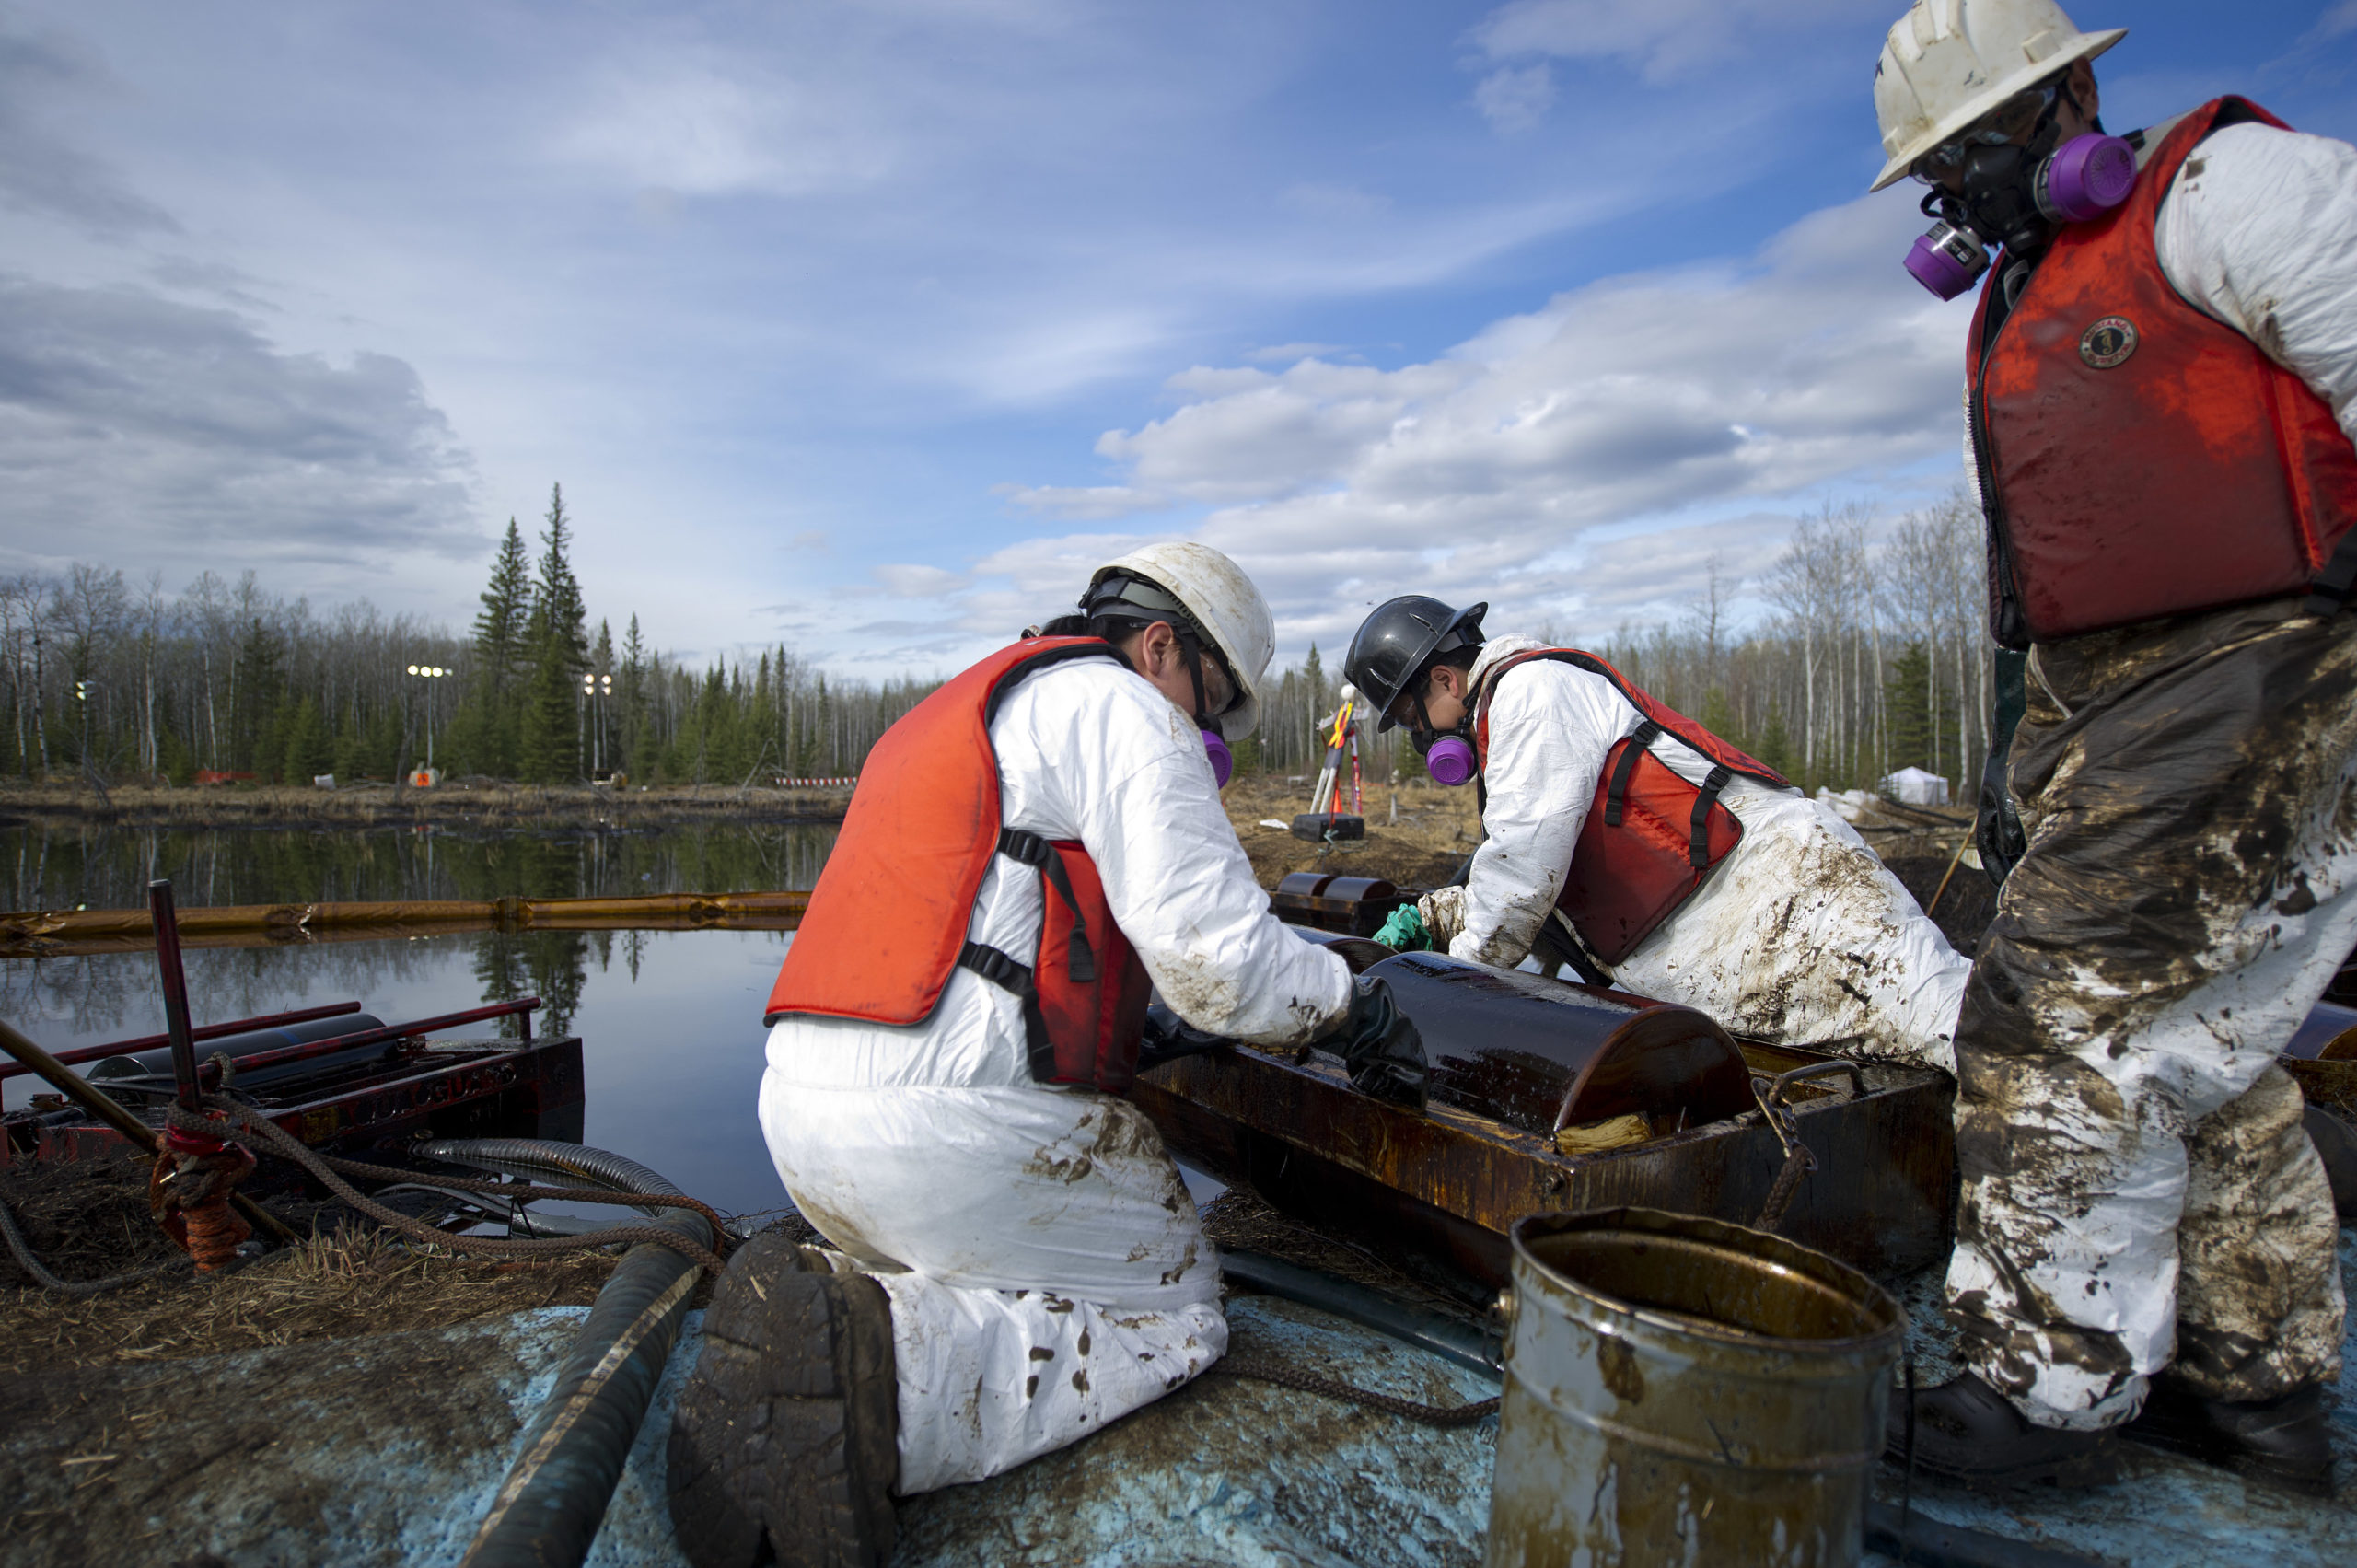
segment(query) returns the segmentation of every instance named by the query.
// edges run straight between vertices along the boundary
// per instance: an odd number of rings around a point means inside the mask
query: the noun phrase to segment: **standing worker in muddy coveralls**
[[[1484,837],[1462,886],[1438,889],[1396,919],[1457,958],[1511,968],[1534,950],[1563,958],[1586,977],[1698,1008],[1728,1028],[1764,1039],[1952,1071],[1952,1032],[1968,966],[1848,823],[1725,741],[1651,698],[1596,656],[1520,636],[1482,636],[1483,604],[1461,610],[1413,595],[1380,605],[1354,633],[1345,669],[1388,728],[1405,723],[1436,781],[1456,785],[1480,777]]]
[[[1249,734],[1274,633],[1270,610],[1248,577],[1215,550],[1182,542],[1150,546],[1099,569],[1074,615],[958,675],[892,727],[874,749],[772,994],[760,1120],[785,1189],[837,1252],[756,1239],[719,1283],[671,1444],[672,1518],[698,1566],[882,1562],[892,1542],[891,1491],[905,1495],[985,1478],[1080,1438],[1188,1381],[1225,1351],[1217,1254],[1154,1126],[1122,1097],[1137,1067],[1150,983],[1187,1026],[1271,1047],[1319,1043],[1343,1056],[1361,1090],[1421,1107],[1424,1053],[1385,988],[1277,923],[1220,804],[1229,739]]]
[[[2024,837],[1972,972],[1958,1028],[1960,1231],[1946,1285],[1968,1372],[1915,1401],[1915,1461],[1967,1483],[2107,1479],[2118,1429],[2316,1490],[2331,1483],[2321,1391],[2338,1377],[2344,1318],[2333,1204],[2293,1082],[2274,1060],[2357,937],[2357,618],[2342,613],[2357,556],[2357,148],[2293,133],[2244,99],[2224,98],[2123,139],[2102,134],[2092,61],[2123,32],[2082,33],[2050,0],[1920,0],[1889,33],[1873,87],[1887,162],[1875,190],[1915,175],[1936,223],[1906,264],[1934,294],[1954,298],[1988,270],[1967,346],[1970,452],[1989,527],[1993,636],[2026,655],[2027,709],[2010,747],[2010,792]]]

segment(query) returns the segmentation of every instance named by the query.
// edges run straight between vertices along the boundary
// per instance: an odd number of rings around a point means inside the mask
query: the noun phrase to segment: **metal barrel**
[[[1825,1255],[1774,1236],[1713,1220],[1637,1207],[1527,1216],[1513,1227],[1513,1309],[1485,1562],[1489,1568],[1538,1568],[1574,1562],[1607,1568],[1668,1563],[1746,1563],[1807,1568],[1859,1562],[1870,1472],[1882,1449],[1889,1383],[1906,1323],[1900,1306],[1872,1280]]]

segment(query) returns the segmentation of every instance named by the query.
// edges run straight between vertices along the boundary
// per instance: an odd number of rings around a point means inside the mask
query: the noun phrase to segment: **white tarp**
[[[1883,780],[1880,788],[1885,796],[1905,805],[1944,807],[1950,804],[1950,784],[1945,778],[1922,769],[1910,766],[1897,771]]]

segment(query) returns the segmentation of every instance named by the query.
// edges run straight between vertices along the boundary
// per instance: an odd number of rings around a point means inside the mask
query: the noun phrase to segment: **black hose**
[[[523,1434],[522,1448],[462,1562],[462,1568],[575,1568],[588,1552],[653,1398],[701,1274],[680,1251],[652,1242],[633,1246],[598,1295],[548,1399]],[[621,1156],[575,1144],[504,1139],[445,1141],[420,1146],[419,1154],[517,1174],[554,1169],[622,1190],[679,1193],[666,1179]],[[714,1239],[708,1221],[692,1211],[663,1210],[654,1223],[710,1246]]]
[[[412,1152],[421,1156],[488,1168],[505,1174],[529,1175],[554,1172],[587,1179],[592,1183],[624,1191],[645,1191],[684,1196],[678,1188],[651,1169],[617,1154],[575,1144],[517,1138],[431,1140],[414,1145]]]
[[[1497,1339],[1479,1327],[1422,1309],[1393,1295],[1320,1271],[1260,1253],[1223,1249],[1221,1259],[1225,1277],[1257,1290],[1320,1309],[1495,1377],[1502,1372],[1502,1348]]]

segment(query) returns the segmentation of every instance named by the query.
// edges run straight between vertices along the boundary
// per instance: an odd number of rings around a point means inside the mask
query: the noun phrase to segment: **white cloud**
[[[1492,599],[1511,621],[1608,629],[1625,614],[1659,612],[1699,587],[1713,551],[1734,575],[1756,575],[1782,545],[1786,508],[1802,509],[1833,486],[1866,487],[1908,499],[1948,482],[1922,476],[1954,452],[1965,313],[1924,296],[1898,265],[1916,217],[1903,204],[1869,199],[1811,215],[1744,260],[1606,279],[1493,325],[1444,356],[1387,370],[1308,359],[1283,370],[1196,366],[1168,383],[1187,400],[1166,418],[1099,438],[1097,453],[1121,466],[1129,485],[1104,487],[1108,495],[1150,493],[1214,506],[1189,534],[1236,554],[1271,597],[1288,648],[1345,638],[1367,604],[1406,590]],[[1075,581],[1114,540],[1093,535],[1038,540],[976,564],[977,578],[1043,579],[1050,563]]]
[[[1543,120],[1556,95],[1551,68],[1544,61],[1531,65],[1502,67],[1483,78],[1477,86],[1472,99],[1478,110],[1500,134],[1513,135],[1532,130]]]
[[[964,575],[933,565],[911,563],[888,563],[875,567],[872,574],[888,593],[902,598],[937,598],[966,586],[970,579]]]
[[[830,86],[708,60],[686,59],[611,66],[586,95],[586,104],[553,140],[559,157],[608,170],[631,184],[654,192],[708,197],[749,192],[798,196],[874,182],[891,170],[896,150],[888,128],[867,109],[873,100],[841,82]]]
[[[1012,505],[1032,513],[1067,522],[1108,521],[1146,511],[1164,509],[1172,505],[1172,498],[1124,485],[1079,487],[1004,485],[995,486],[995,492],[1006,497]]]
[[[1619,59],[1636,66],[1650,80],[1678,75],[1697,65],[1741,54],[1759,33],[1794,30],[1858,17],[1897,18],[1892,0],[1509,0],[1475,27],[1473,37],[1493,60],[1538,55],[1573,59]]]

